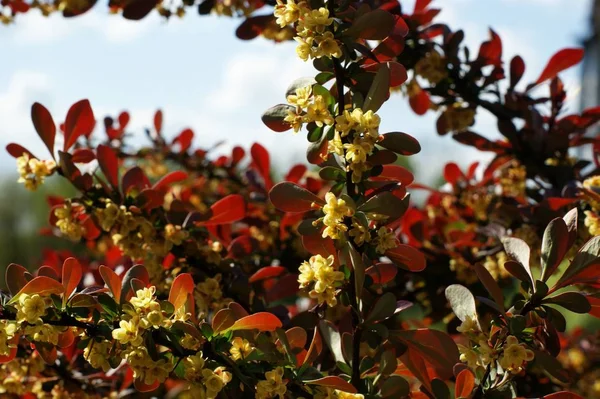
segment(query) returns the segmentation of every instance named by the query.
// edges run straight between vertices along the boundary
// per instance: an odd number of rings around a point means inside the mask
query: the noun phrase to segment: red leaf
[[[108,287],[113,296],[114,300],[119,303],[121,295],[121,278],[111,269],[105,266],[101,265],[99,268],[99,272],[102,278]]]
[[[65,131],[64,135],[65,139],[63,149],[66,152],[70,149],[80,136],[89,136],[92,132],[96,123],[92,109],[88,100],[84,99],[72,105],[68,111],[65,123]]]
[[[281,182],[274,186],[269,193],[269,197],[274,206],[278,209],[285,212],[299,213],[314,210],[312,204],[314,203],[320,206],[325,205],[325,201],[321,199],[309,191],[293,183],[287,182]]]
[[[288,173],[285,178],[285,182],[286,181],[294,183],[298,183],[301,178],[303,177],[307,170],[307,166],[300,164],[293,166]]]
[[[501,65],[502,47],[502,43],[500,38],[491,28],[490,31],[491,39],[483,43],[480,48],[478,58],[479,61],[483,62],[483,65],[494,65],[498,66]]]
[[[307,340],[307,332],[303,328],[295,326],[285,332],[290,347],[295,348],[304,348],[306,344]]]
[[[324,257],[328,257],[330,254],[335,256],[337,252],[335,248],[333,240],[330,238],[323,238],[319,235],[303,235],[302,238],[302,242],[305,249],[310,253],[314,255],[319,254]]]
[[[7,363],[11,361],[15,358],[17,354],[18,348],[16,345],[14,348],[10,348],[10,350],[9,354],[2,356],[0,356],[0,364],[2,364]],[[15,336],[12,343],[18,343],[18,336]]]
[[[54,268],[50,266],[44,266],[40,267],[37,272],[38,277],[39,276],[44,276],[49,277],[55,280],[60,281],[60,280],[59,276]]]
[[[525,71],[525,65],[524,61],[521,57],[517,55],[517,56],[513,57],[510,63],[510,87],[513,88],[516,86],[522,77]]]
[[[63,305],[70,296],[76,289],[80,282],[82,277],[82,268],[79,262],[73,257],[68,257],[64,262],[62,270],[62,283],[64,287]]]
[[[234,324],[235,320],[235,316],[233,311],[227,308],[218,311],[213,318],[211,326],[214,332],[218,333],[226,330]]]
[[[173,171],[163,177],[158,181],[154,184],[153,189],[158,190],[168,189],[168,186],[172,185],[172,184],[180,182],[184,180],[188,177],[187,173],[183,171]]]
[[[233,148],[232,153],[231,160],[232,158],[232,166],[234,166],[238,164],[243,158],[245,156],[245,152],[243,148],[238,146],[237,146]]]
[[[535,85],[539,84],[549,79],[556,77],[558,73],[579,63],[582,59],[584,55],[584,50],[580,48],[567,48],[559,51],[553,55],[537,80],[536,79]]]
[[[122,179],[122,192],[126,195],[131,192],[132,189],[135,189],[139,192],[151,186],[150,182],[145,174],[141,168],[137,166],[130,168],[123,176]]]
[[[271,313],[267,312],[260,312],[244,317],[236,321],[232,326],[227,329],[229,331],[246,330],[273,331],[277,329],[282,327],[282,323],[276,316]]]
[[[37,102],[33,104],[31,111],[31,118],[36,131],[48,149],[53,159],[54,157],[54,147],[56,132],[56,125],[49,111],[42,105]]]
[[[414,177],[411,171],[401,166],[397,165],[389,164],[391,165],[383,165],[383,169],[381,173],[377,176],[372,178],[372,180],[390,180],[397,181],[406,186],[410,185],[414,181]]]
[[[313,339],[309,348],[306,356],[302,364],[311,364],[320,354],[322,350],[322,338],[319,332],[319,328],[314,328]]]
[[[475,378],[472,372],[468,369],[463,369],[458,375],[456,379],[455,390],[455,398],[468,398],[472,392],[475,386]]]
[[[409,103],[414,112],[418,115],[423,115],[430,109],[431,101],[428,93],[420,88],[415,93],[409,96]]]
[[[314,385],[327,387],[332,388],[346,392],[351,393],[357,393],[356,389],[353,385],[341,378],[337,376],[327,376],[322,378],[314,380],[308,380],[303,382],[309,385]]]
[[[455,185],[460,180],[464,180],[465,176],[456,163],[451,162],[446,165],[444,169],[444,178],[449,184]]]
[[[155,113],[153,121],[155,130],[158,136],[162,135],[161,134],[163,122],[163,114],[161,110],[157,110]]]
[[[37,158],[30,151],[18,144],[14,143],[9,143],[6,147],[7,152],[12,156],[15,158],[21,157],[23,154],[27,154],[30,158]]]
[[[192,276],[188,273],[182,273],[177,276],[174,280],[171,287],[169,295],[169,300],[173,305],[175,309],[177,309],[185,305],[187,298],[188,294],[193,294],[195,286]]]
[[[199,224],[209,226],[232,223],[240,220],[244,218],[246,214],[246,204],[243,197],[238,194],[232,194],[218,201],[211,206],[212,215],[210,219]]]
[[[399,244],[396,248],[386,251],[385,254],[391,261],[399,267],[409,271],[416,272],[424,270],[426,266],[426,261],[424,255],[418,250],[410,246],[402,244]]]
[[[425,12],[432,0],[416,0],[414,7],[413,15],[414,14],[416,14]]]
[[[288,274],[279,278],[275,284],[266,292],[265,297],[266,302],[272,302],[291,297],[296,295],[299,290],[298,276],[295,274]]]
[[[268,266],[260,269],[252,275],[249,279],[249,283],[253,283],[279,276],[287,270],[283,267],[279,266]]]
[[[53,294],[61,294],[64,290],[63,285],[56,280],[49,277],[43,276],[39,276],[34,278],[25,285],[13,298],[10,302],[14,302],[22,294],[37,294],[41,296]]]
[[[593,296],[586,296],[587,299],[590,304],[592,309],[590,310],[589,314],[595,317],[600,318],[600,298]]]
[[[5,281],[9,291],[14,297],[18,292],[26,285],[28,281],[25,275],[28,272],[27,269],[20,265],[14,263],[8,264],[5,274]]]
[[[270,157],[268,151],[261,145],[256,143],[251,146],[251,154],[254,166],[258,171],[263,178],[266,190],[270,190],[273,185],[270,175]]]
[[[92,150],[85,148],[80,148],[82,149],[78,149],[73,152],[72,162],[77,163],[89,163],[96,159],[96,156]]]
[[[560,391],[562,392],[558,392],[543,396],[543,398],[541,399],[584,399],[584,398],[574,393],[569,392],[565,391]]]
[[[185,153],[191,147],[192,141],[194,137],[194,133],[190,128],[183,130],[178,136],[173,139],[172,145],[178,144],[180,148],[179,152],[181,153]]]
[[[393,280],[397,273],[397,268],[394,264],[388,263],[379,263],[366,269],[365,272],[366,275],[370,276],[375,284],[385,284]]]
[[[99,166],[109,183],[113,188],[118,189],[119,185],[118,172],[118,160],[114,150],[110,147],[102,144],[98,146],[96,152]]]
[[[134,386],[138,392],[148,392],[156,390],[160,385],[160,384],[159,380],[155,380],[153,384],[149,385],[145,384],[143,381],[138,378],[136,378],[134,382]],[[133,18],[128,18],[131,19]]]

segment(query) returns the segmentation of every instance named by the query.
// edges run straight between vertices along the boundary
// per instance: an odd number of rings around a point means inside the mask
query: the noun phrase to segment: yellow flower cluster
[[[5,356],[9,354],[12,348],[14,348],[16,345],[10,342],[14,338],[18,328],[17,327],[16,323],[10,321],[4,320],[0,320],[0,356]]]
[[[371,238],[370,232],[368,228],[364,226],[360,223],[353,219],[352,224],[352,228],[349,232],[350,237],[352,237],[356,245],[361,246],[365,242],[370,242]]]
[[[492,196],[487,192],[480,190],[475,189],[466,191],[461,195],[460,202],[468,207],[472,208],[474,214],[477,219],[483,221],[487,220],[489,212],[488,209],[492,201]]]
[[[589,232],[592,236],[596,236],[600,235],[600,218],[595,212],[587,210],[589,211],[584,211],[585,215],[584,223],[587,228]]]
[[[523,197],[525,194],[527,172],[525,166],[519,164],[515,162],[501,170],[499,181],[503,195],[519,198]]]
[[[288,115],[284,119],[294,130],[297,133],[302,127],[304,123],[314,123],[320,127],[327,125],[333,125],[334,119],[329,110],[328,105],[324,97],[320,95],[313,95],[311,85],[297,88],[295,94],[288,95],[287,99],[288,103],[295,106],[295,109],[288,111]]]
[[[35,191],[44,182],[46,177],[51,175],[54,171],[56,167],[56,163],[52,160],[47,160],[41,161],[35,158],[30,158],[28,154],[26,153],[16,159],[17,169],[20,176],[18,180],[19,183],[23,183],[28,190]]]
[[[337,154],[341,156],[343,153],[347,164],[347,170],[352,172],[352,180],[355,184],[362,180],[362,174],[369,169],[366,163],[368,156],[372,154],[375,144],[379,138],[379,133],[380,117],[370,110],[365,112],[360,108],[356,108],[351,111],[346,110],[340,115],[336,117],[336,134],[333,139],[329,144],[329,152]],[[349,143],[342,144],[342,138],[352,134],[352,141]]]
[[[199,352],[195,355],[186,357],[183,362],[185,379],[191,382],[188,393],[194,398],[198,398],[215,399],[224,386],[232,380],[232,375],[222,367],[218,367],[214,371],[206,367],[202,352]]]
[[[107,199],[104,208],[96,209],[96,215],[102,229],[108,232],[113,232],[112,237],[113,243],[119,247],[126,255],[136,259],[142,259],[149,253],[159,257],[167,255],[174,245],[180,245],[188,238],[189,233],[180,226],[169,224],[165,226],[162,234],[158,232],[151,222],[142,216],[136,216],[124,206],[119,206]]]
[[[323,238],[328,237],[335,239],[341,239],[344,233],[348,228],[344,223],[344,217],[351,216],[354,212],[346,203],[343,199],[338,199],[333,193],[329,192],[325,196],[326,203],[322,209],[325,215],[322,219],[323,224],[327,227],[323,231],[322,236]]]
[[[134,378],[139,379],[148,385],[152,385],[157,381],[161,383],[167,379],[174,366],[172,358],[162,357],[157,360],[152,359],[145,346],[135,346],[123,352],[122,357],[132,369],[134,374]]]
[[[285,381],[283,381],[283,377],[284,371],[282,367],[278,367],[273,370],[265,373],[265,380],[262,380],[257,383],[256,390],[255,399],[267,399],[279,397],[281,399],[283,399],[285,394],[287,390]]]
[[[507,255],[503,250],[494,255],[487,256],[483,264],[483,265],[490,273],[492,277],[496,280],[510,278],[511,274],[505,269],[504,264],[508,259]]]
[[[235,337],[232,341],[232,346],[229,351],[232,359],[235,361],[237,360],[246,358],[254,349],[250,343],[250,342],[243,338],[239,337]]]
[[[230,17],[233,16],[248,16],[255,11],[254,3],[243,0],[220,0],[216,1],[212,9],[217,15]]]
[[[102,369],[105,373],[111,368],[109,360],[111,349],[113,345],[110,341],[104,340],[101,342],[96,342],[95,340],[91,340],[87,346],[84,350],[84,358],[89,362],[91,366],[97,369]]]
[[[27,294],[21,294],[16,304],[17,312],[16,321],[21,323],[25,322],[32,325],[43,323],[41,317],[46,315],[48,304],[49,306],[48,299],[36,294],[31,295]]]
[[[205,315],[210,311],[215,312],[225,307],[234,300],[228,298],[224,298],[221,286],[221,281],[222,277],[220,273],[212,277],[208,277],[202,282],[197,284],[194,293],[195,302],[199,313]]]
[[[56,225],[59,229],[61,233],[73,241],[79,241],[85,233],[85,228],[73,218],[73,209],[72,205],[68,201],[61,207],[59,207],[54,210],[54,214],[57,218]]]
[[[298,4],[293,0],[287,0],[285,3],[281,0],[277,0],[274,12],[277,22],[281,28],[296,23],[296,37],[293,39],[298,42],[297,53],[300,58],[305,61],[312,58],[330,57],[340,58],[343,54],[339,44],[330,30],[326,30],[327,27],[333,24],[333,18],[330,17],[328,8],[322,7],[315,9],[310,9],[309,3],[301,0]]]
[[[364,395],[360,394],[355,394],[346,392],[331,388],[319,388],[314,395],[314,399],[364,399]]]
[[[449,267],[451,271],[455,272],[457,279],[462,282],[466,284],[472,284],[478,281],[478,278],[471,264],[462,257],[450,259]]]
[[[309,296],[317,299],[319,304],[326,303],[331,307],[337,305],[337,299],[335,295],[336,289],[335,284],[344,280],[344,273],[335,269],[333,254],[326,258],[320,255],[314,255],[309,260],[302,263],[299,268],[300,274],[298,280],[300,284],[300,288],[306,288],[314,283],[313,289],[309,292]]]
[[[437,84],[448,76],[448,73],[446,67],[446,59],[440,53],[435,50],[433,50],[426,55],[426,57],[422,58],[415,64],[415,73],[433,84]]]
[[[45,369],[46,365],[37,352],[33,352],[30,356],[16,358],[8,363],[0,364],[0,392],[1,396],[11,398],[15,395],[19,396],[28,393],[32,393],[39,397],[43,398],[46,393],[42,388],[42,380],[30,378],[30,376],[36,375]]]
[[[441,116],[444,122],[445,128],[442,133],[453,132],[460,132],[466,130],[474,123],[475,111],[473,108],[468,107],[464,107],[459,103],[455,103],[444,110]]]

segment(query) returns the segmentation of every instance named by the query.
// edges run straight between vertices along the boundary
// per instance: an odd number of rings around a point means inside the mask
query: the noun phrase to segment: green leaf
[[[110,296],[103,293],[102,293],[97,296],[98,301],[105,312],[114,317],[118,314],[118,306],[114,299]]]
[[[390,71],[386,64],[381,64],[374,78],[365,100],[363,109],[365,112],[370,110],[376,112],[389,96],[390,84]]]
[[[328,72],[321,72],[315,76],[315,79],[318,84],[322,85],[324,84],[335,77],[334,73]]]
[[[345,34],[352,37],[373,40],[382,40],[391,34],[395,25],[395,20],[392,14],[382,9],[376,9],[361,15],[355,19],[351,27],[346,30]]]
[[[313,87],[313,94],[322,96],[326,103],[328,107],[329,107],[335,104],[335,99],[331,94],[329,90],[321,85],[315,84]]]
[[[307,140],[312,143],[319,142],[322,136],[323,136],[324,126],[320,126],[320,127],[315,124],[311,124],[314,125],[313,128],[308,131],[307,136]]]
[[[546,298],[543,303],[548,303],[557,305],[562,307],[573,312],[581,314],[586,314],[590,312],[591,306],[586,296],[577,292],[566,292],[550,298]]]
[[[421,147],[418,141],[413,137],[405,133],[401,132],[392,132],[383,134],[383,140],[378,142],[377,144],[391,151],[400,155],[413,155],[421,151]]]
[[[464,321],[469,317],[477,321],[477,315],[475,299],[469,289],[461,285],[454,284],[447,287],[445,291],[445,295],[448,300],[453,311],[460,321]]]
[[[272,130],[276,132],[283,132],[291,129],[292,128],[290,124],[286,122],[284,122],[284,118],[288,115],[289,111],[295,111],[295,108],[293,106],[285,104],[278,104],[266,110],[263,114],[261,118],[264,124]]]
[[[331,166],[326,166],[319,171],[319,176],[324,180],[325,180],[332,181],[330,180],[344,181],[346,177],[346,175],[344,171],[338,168]]]
[[[396,310],[396,302],[397,300],[394,294],[390,292],[387,292],[380,297],[375,303],[369,313],[365,321],[366,322],[375,322],[384,320],[394,315]]]
[[[545,230],[543,235],[541,251],[541,266],[542,264],[541,280],[545,282],[554,272],[558,268],[569,248],[568,242],[569,234],[567,225],[562,218],[556,218],[551,221]]]

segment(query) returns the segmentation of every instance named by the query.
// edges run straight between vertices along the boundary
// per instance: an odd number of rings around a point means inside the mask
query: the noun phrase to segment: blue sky
[[[243,43],[235,38],[234,31],[240,21],[225,17],[199,16],[192,12],[181,20],[164,21],[154,14],[140,22],[127,21],[118,16],[109,16],[102,5],[97,5],[93,11],[71,20],[65,20],[60,17],[43,18],[35,11],[18,19],[15,25],[0,28],[0,50],[3,60],[0,66],[0,146],[12,141],[19,142],[41,156],[46,153],[29,120],[30,105],[37,100],[47,106],[58,121],[62,121],[70,104],[82,98],[89,98],[98,120],[108,114],[115,116],[122,110],[128,110],[132,116],[130,127],[141,139],[143,127],[150,126],[154,110],[161,108],[165,114],[166,132],[172,136],[189,126],[196,132],[196,145],[207,147],[221,139],[228,140],[223,152],[238,144],[247,147],[257,140],[270,150],[277,165],[282,167],[304,161],[306,144],[305,134],[272,133],[260,121],[260,114],[270,106],[284,101],[285,87],[297,77],[315,75],[312,66],[296,58],[293,43],[275,44],[261,39]],[[487,27],[493,27],[503,39],[505,60],[520,53],[528,65],[524,82],[536,79],[550,56],[559,49],[578,45],[589,30],[590,0],[436,0],[434,4],[444,9],[436,21],[448,23],[452,29],[462,28],[466,34],[466,41],[476,52],[481,41],[487,38]],[[420,118],[411,112],[404,97],[396,96],[381,109],[382,131],[403,131],[418,137],[424,150],[416,156],[419,177],[426,181],[436,175],[444,162],[454,160],[462,164],[481,158],[480,154],[453,142],[450,137],[438,138],[435,132],[435,113]],[[574,111],[578,109],[579,71],[575,68],[561,75],[574,94],[569,99],[569,107]],[[495,121],[482,111],[474,130],[485,135],[496,133]],[[0,156],[2,170],[12,166],[12,159],[3,152]],[[411,10],[415,0],[403,0],[402,5]]]

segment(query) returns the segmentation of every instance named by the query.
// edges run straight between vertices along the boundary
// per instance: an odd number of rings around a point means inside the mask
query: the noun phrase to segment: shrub
[[[597,140],[583,135],[600,117],[597,108],[563,116],[565,92],[558,73],[582,60],[581,49],[563,49],[552,57],[535,82],[518,89],[526,64],[517,55],[504,70],[501,38],[493,31],[476,53],[461,45],[464,34],[432,20],[439,11],[418,0],[412,14],[403,13],[398,2],[277,1],[271,15],[255,15],[265,4],[202,2],[198,10],[245,15],[237,35],[248,40],[261,34],[273,40],[296,40],[298,57],[312,61],[318,73],[290,84],[285,102],[265,111],[261,120],[274,131],[307,131],[307,159],[314,169],[298,164],[276,183],[268,152],[260,144],[214,159],[208,150],[192,148],[193,131],[186,129],[169,141],[162,132],[162,111],[155,114],[148,145],[134,150],[127,143],[128,112],[104,119],[104,135],[92,134],[97,121],[87,99],[73,104],[59,128],[64,145],[56,146],[57,123],[41,103],[32,105],[32,123],[50,154],[40,159],[16,142],[6,148],[16,159],[21,182],[32,191],[58,173],[80,192],[71,198],[49,197],[51,233],[80,244],[78,252],[50,251],[35,272],[13,263],[6,268],[7,292],[2,292],[0,314],[0,393],[16,396],[120,397],[130,395],[170,395],[183,397],[330,398],[481,398],[540,397],[562,399],[581,397],[561,390],[569,387],[590,398],[594,393],[595,359],[580,348],[595,348],[588,338],[566,335],[565,311],[599,316],[600,182],[595,170],[587,172],[589,162],[570,156],[570,149],[587,144],[597,150]],[[398,157],[419,153],[419,141],[404,132],[381,132],[378,111],[391,94],[404,92],[415,113],[438,112],[437,132],[496,156],[488,165],[473,164],[466,172],[451,162],[442,170],[446,185],[440,190],[413,183],[412,172],[396,164]],[[35,7],[72,16],[90,9],[94,1],[49,2],[4,1],[12,16]],[[157,1],[110,2],[110,7],[130,19],[141,19],[156,6],[163,15],[178,13],[197,3],[184,1],[172,10]],[[470,130],[481,108],[495,115],[503,140],[492,140]],[[423,207],[410,206],[408,190],[426,190],[430,193]],[[538,98],[531,89],[548,82],[549,95]]]

